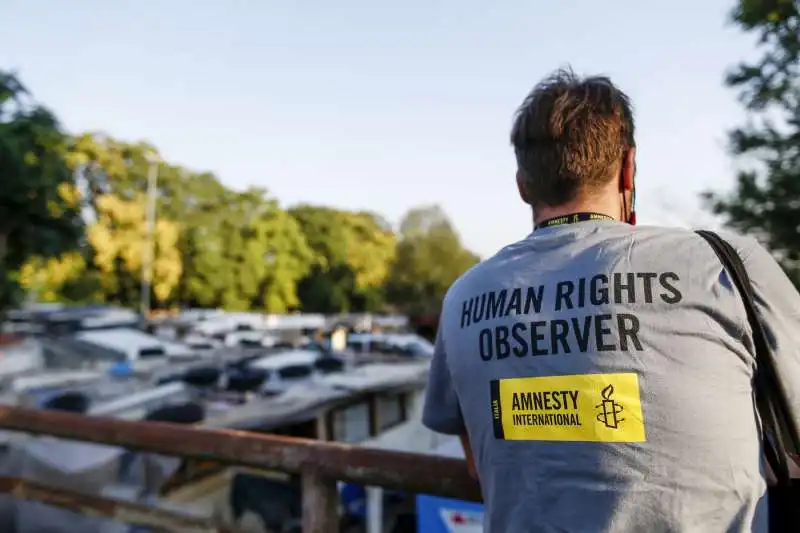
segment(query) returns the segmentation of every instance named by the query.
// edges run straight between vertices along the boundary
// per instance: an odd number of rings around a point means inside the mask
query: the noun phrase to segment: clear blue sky
[[[265,186],[285,204],[309,202],[375,210],[396,223],[408,207],[439,202],[451,216],[467,245],[485,256],[530,232],[530,214],[515,195],[513,155],[507,139],[512,113],[533,85],[550,71],[569,62],[578,73],[608,73],[635,100],[638,135],[638,210],[641,223],[694,224],[705,222],[696,197],[706,187],[727,188],[735,170],[725,151],[725,131],[744,119],[733,92],[721,86],[724,69],[753,53],[752,40],[726,24],[726,15],[734,0],[617,1],[473,0],[336,1],[218,0],[73,0],[0,0],[0,68],[15,68],[36,97],[54,109],[70,131],[102,130],[125,140],[152,140],[168,159],[199,170],[214,170],[230,187]]]

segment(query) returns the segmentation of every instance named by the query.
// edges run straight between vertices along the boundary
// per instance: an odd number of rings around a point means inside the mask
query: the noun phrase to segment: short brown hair
[[[560,69],[534,87],[517,111],[511,133],[511,141],[529,201],[533,204],[553,206],[574,201],[581,193],[591,192],[607,184],[612,177],[611,171],[629,149],[634,146],[634,124],[632,107],[629,98],[606,77],[597,76],[581,79],[569,69]]]

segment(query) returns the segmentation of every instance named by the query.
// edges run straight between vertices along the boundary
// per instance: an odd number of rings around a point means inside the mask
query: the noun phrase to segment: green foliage
[[[157,214],[150,298],[155,307],[217,307],[233,310],[261,310],[278,313],[296,310],[325,313],[379,311],[390,307],[406,311],[435,313],[449,284],[477,259],[462,247],[453,227],[439,208],[412,210],[402,225],[400,243],[388,223],[375,213],[338,210],[330,207],[300,205],[285,211],[266,190],[255,188],[236,192],[224,186],[212,173],[196,172],[163,161],[156,148],[146,142],[125,142],[100,133],[86,133],[69,138],[62,135],[53,116],[37,107],[36,114],[13,114],[3,108],[3,173],[13,172],[13,187],[0,192],[0,207],[10,209],[7,219],[19,222],[9,235],[0,234],[17,246],[3,256],[1,263],[12,275],[7,276],[41,301],[106,302],[134,307],[138,305],[148,231],[145,211],[148,174],[156,171]],[[11,98],[24,93],[14,77],[4,77],[0,97]],[[40,221],[34,236],[23,222],[34,217]],[[21,250],[18,243],[22,236],[34,240]],[[48,198],[40,205],[29,200],[37,195]],[[78,215],[82,209],[86,228]],[[26,161],[30,151],[37,157]]]
[[[732,21],[744,31],[757,36],[761,55],[756,62],[739,64],[727,76],[726,83],[739,91],[740,100],[750,115],[748,124],[730,133],[730,150],[750,167],[739,174],[733,191],[727,194],[708,192],[703,195],[712,211],[721,216],[734,229],[757,236],[773,251],[795,283],[800,287],[800,14],[796,0],[739,0],[731,15]]]
[[[18,290],[19,270],[27,260],[33,257],[50,258],[77,247],[83,228],[79,207],[71,198],[70,192],[74,184],[73,174],[65,158],[65,137],[55,117],[50,111],[30,100],[27,90],[13,74],[0,71],[0,203],[0,313],[17,302],[22,293]]]
[[[265,190],[251,189],[245,192],[230,195],[219,226],[216,243],[220,252],[219,267],[225,270],[224,285],[217,284],[217,305],[229,309],[244,310],[253,308],[276,312],[284,312],[300,307],[296,292],[296,283],[308,272],[313,256],[298,223],[272,200],[267,200]],[[223,272],[208,269],[202,272],[206,280]]]
[[[387,289],[390,299],[405,312],[415,315],[424,315],[437,313],[441,302],[451,284],[465,271],[478,262],[479,258],[463,246],[457,233],[443,211],[437,206],[426,206],[410,211],[402,220],[396,260],[392,267]]]
[[[314,258],[311,270],[298,287],[304,311],[328,313],[370,311],[380,309],[384,304],[384,284],[394,257],[396,244],[394,234],[379,217],[371,213],[341,211],[326,207],[300,205],[290,210],[290,214],[298,221],[314,254]]]

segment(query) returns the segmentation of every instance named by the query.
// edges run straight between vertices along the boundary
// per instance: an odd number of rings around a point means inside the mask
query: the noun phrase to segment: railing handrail
[[[180,457],[217,461],[228,465],[240,465],[299,474],[313,474],[318,477],[417,493],[422,493],[472,501],[481,501],[479,486],[469,475],[464,460],[423,454],[391,451],[316,440],[259,434],[237,430],[217,429],[147,421],[130,421],[101,417],[92,417],[63,412],[0,406],[0,428],[38,435],[46,435]]]
[[[5,494],[20,499],[37,502],[62,508],[76,513],[100,517],[116,521],[140,526],[184,533],[242,533],[241,530],[219,525],[210,519],[192,516],[135,502],[123,501],[51,487],[41,483],[17,478],[0,477],[0,494]]]

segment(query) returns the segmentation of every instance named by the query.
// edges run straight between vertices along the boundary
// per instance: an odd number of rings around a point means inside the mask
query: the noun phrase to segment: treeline
[[[218,307],[230,310],[260,310],[279,313],[296,310],[323,313],[392,310],[416,314],[436,313],[446,289],[459,275],[478,261],[478,256],[466,249],[445,213],[438,206],[424,206],[407,213],[396,232],[379,214],[311,205],[284,207],[262,187],[238,191],[228,188],[212,173],[194,171],[162,160],[156,148],[144,142],[129,143],[96,133],[67,135],[51,112],[34,101],[14,74],[0,71],[0,221],[0,311],[27,297],[42,301],[111,303],[131,307],[139,306],[142,274],[146,266],[148,172],[157,171],[156,210],[152,267],[152,308]]]

